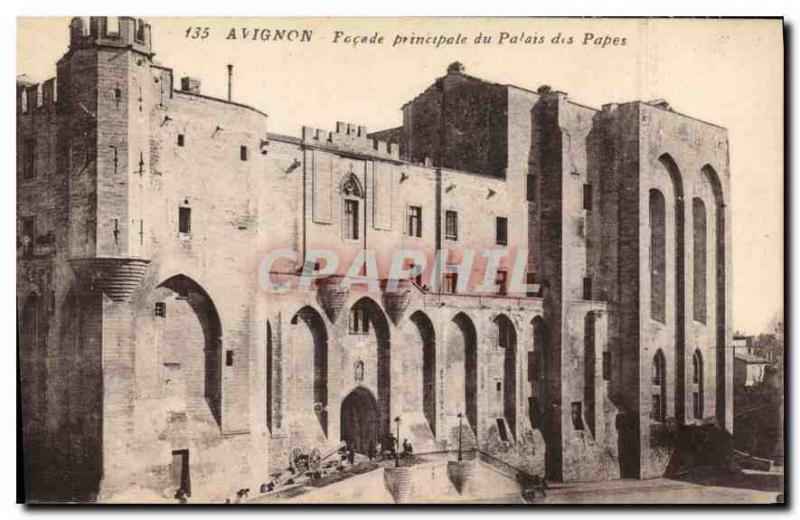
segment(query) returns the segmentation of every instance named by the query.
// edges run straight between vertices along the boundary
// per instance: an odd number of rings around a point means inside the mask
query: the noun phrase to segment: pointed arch
[[[423,412],[434,435],[436,435],[436,344],[435,331],[432,323],[428,316],[422,311],[416,311],[410,316],[410,320],[416,327],[422,343],[422,392]]]
[[[498,345],[504,352],[503,377],[503,415],[510,430],[512,438],[516,438],[516,393],[517,389],[516,372],[517,333],[513,323],[507,315],[500,314],[493,320],[497,330]]]
[[[202,286],[191,278],[183,274],[179,274],[169,278],[158,285],[157,289],[165,288],[173,292],[177,301],[186,302],[200,325],[203,337],[203,394],[211,412],[218,425],[222,425],[222,328],[220,318],[213,300]],[[165,311],[165,320],[173,321],[173,313]]]
[[[310,400],[309,406],[313,408],[316,417],[324,434],[328,436],[328,414],[327,410],[328,402],[328,333],[323,318],[317,310],[310,306],[305,306],[296,313],[289,323],[295,326],[304,325],[310,337],[311,345],[295,345],[296,350],[310,348],[313,367],[313,379],[309,382],[296,385],[295,392],[300,392],[299,399],[304,400]]]
[[[726,424],[726,399],[727,391],[725,343],[726,333],[726,297],[727,291],[726,242],[725,201],[723,188],[718,173],[710,164],[706,164],[701,169],[711,186],[714,197],[715,211],[715,221],[713,225],[716,231],[715,236],[715,263],[716,285],[715,297],[716,331],[716,357],[715,361],[716,375],[715,382],[716,396],[716,416],[720,424]]]
[[[389,321],[386,315],[378,303],[368,296],[363,296],[351,306],[349,315],[351,321],[349,325],[352,333],[365,333],[374,334],[377,350],[377,383],[378,433],[381,439],[387,439],[391,426],[391,355],[390,346],[391,342]]]
[[[685,418],[685,367],[686,363],[685,348],[685,228],[684,189],[682,174],[676,162],[670,155],[665,153],[659,157],[659,163],[667,173],[671,183],[673,193],[674,223],[674,229],[667,231],[667,235],[674,238],[674,270],[675,274],[674,281],[674,358],[676,390],[675,395],[675,415],[682,420]]]
[[[468,423],[477,437],[478,430],[477,383],[477,333],[473,322],[465,313],[459,312],[451,321],[457,329],[463,351],[459,353],[449,353],[463,355],[463,393],[459,401],[464,403],[464,410]]]

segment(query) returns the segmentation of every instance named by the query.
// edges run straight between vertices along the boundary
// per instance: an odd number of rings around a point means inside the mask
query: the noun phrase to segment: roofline
[[[249,105],[219,98],[202,94],[189,92],[182,90],[174,89],[173,87],[173,92],[178,94],[197,97],[205,99],[235,106],[251,110],[267,118],[269,117],[266,113]]]

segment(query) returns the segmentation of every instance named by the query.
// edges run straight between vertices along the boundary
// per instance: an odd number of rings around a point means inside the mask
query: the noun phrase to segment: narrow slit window
[[[407,230],[408,236],[415,237],[422,237],[422,208],[419,206],[409,206],[408,213],[408,228]]]
[[[588,183],[583,185],[583,209],[587,211],[592,211],[592,185]]]
[[[185,135],[183,134],[178,134],[177,137],[177,146],[182,147],[186,146],[185,145]]]
[[[445,238],[449,240],[458,240],[458,212],[451,210],[446,210],[445,215]]]
[[[508,219],[505,217],[496,217],[496,244],[504,246],[508,244]]]
[[[248,150],[247,146],[242,145],[241,147],[240,145],[240,157],[241,161],[248,161]]]
[[[191,231],[191,208],[187,207],[179,207],[179,233],[185,234],[189,234]]]

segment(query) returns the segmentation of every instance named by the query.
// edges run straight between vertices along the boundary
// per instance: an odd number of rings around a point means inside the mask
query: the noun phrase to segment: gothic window
[[[696,350],[693,356],[693,415],[695,419],[702,419],[704,411],[704,389],[703,366],[703,362],[702,355],[699,350]]]
[[[651,386],[652,390],[652,402],[651,419],[656,422],[665,422],[666,416],[666,386],[665,359],[662,351],[658,350],[653,359],[652,364]]]
[[[360,237],[360,208],[359,199],[363,198],[363,191],[358,180],[354,174],[350,173],[345,179],[341,186],[341,191],[343,198],[343,231],[345,239],[352,240],[358,240]]]
[[[345,236],[346,239],[355,240],[359,240],[359,204],[357,200],[346,199],[344,202]]]

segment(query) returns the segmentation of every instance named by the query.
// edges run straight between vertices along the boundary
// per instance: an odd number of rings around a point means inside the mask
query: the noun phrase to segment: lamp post
[[[458,415],[459,422],[459,426],[458,447],[458,461],[462,461],[463,460],[462,453],[462,421],[463,415],[460,411]]]
[[[395,467],[399,467],[399,457],[398,453],[399,443],[399,431],[401,420],[398,415],[394,420],[396,424],[396,438],[395,440],[396,446],[391,447],[395,450]]]

